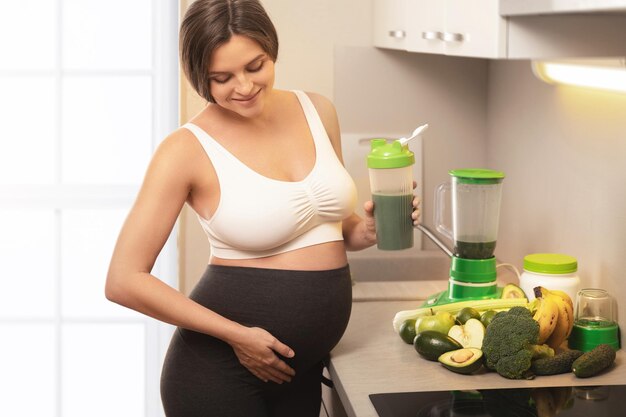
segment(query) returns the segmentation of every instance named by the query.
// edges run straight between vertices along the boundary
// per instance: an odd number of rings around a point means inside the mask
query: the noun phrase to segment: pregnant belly
[[[295,368],[311,366],[326,356],[338,342],[343,334],[347,325],[351,308],[351,281],[348,267],[322,271],[297,271],[270,269],[233,267],[210,265],[203,277],[190,295],[192,299],[210,309],[230,319],[247,326],[260,327],[268,331],[279,340],[292,348],[296,354],[293,360],[288,360]]]

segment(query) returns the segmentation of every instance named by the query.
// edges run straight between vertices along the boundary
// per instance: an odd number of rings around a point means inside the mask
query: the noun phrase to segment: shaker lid
[[[415,163],[414,153],[409,150],[407,145],[402,145],[399,140],[388,142],[384,139],[372,139],[370,143],[371,147],[371,151],[367,156],[367,164],[369,168],[380,168],[384,169],[393,168],[400,168],[412,165]]]
[[[460,183],[467,184],[496,184],[501,182],[505,176],[503,172],[487,169],[458,169],[449,171],[449,174],[457,179]]]
[[[531,254],[524,257],[523,268],[529,272],[533,272],[549,274],[565,274],[572,273],[577,271],[577,259],[571,256],[563,254],[541,253],[534,254]]]

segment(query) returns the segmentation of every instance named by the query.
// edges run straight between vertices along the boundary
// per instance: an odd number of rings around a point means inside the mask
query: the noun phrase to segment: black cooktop
[[[626,385],[614,385],[610,386],[560,387],[523,388],[515,389],[496,389],[465,391],[444,391],[370,394],[370,399],[380,417],[584,417],[615,417],[626,416]]]

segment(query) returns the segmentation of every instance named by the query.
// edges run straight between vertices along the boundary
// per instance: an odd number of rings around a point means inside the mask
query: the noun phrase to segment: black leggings
[[[161,377],[161,396],[167,417],[320,417],[322,361],[337,343],[345,331],[351,311],[351,284],[349,267],[323,271],[297,271],[210,265],[190,295],[191,299],[230,319],[247,326],[262,327],[295,351],[294,358],[281,358],[297,371],[292,381],[281,384],[261,381],[240,364],[230,345],[211,336],[181,328],[175,332],[166,356]]]

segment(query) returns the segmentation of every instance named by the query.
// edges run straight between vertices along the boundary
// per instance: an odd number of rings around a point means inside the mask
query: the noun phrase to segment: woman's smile
[[[236,101],[243,105],[247,105],[246,106],[254,104],[262,89],[260,87],[256,92],[250,95],[248,95],[244,97],[240,97],[232,98],[233,101]]]

